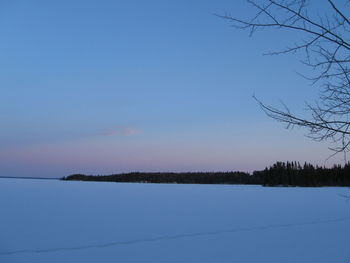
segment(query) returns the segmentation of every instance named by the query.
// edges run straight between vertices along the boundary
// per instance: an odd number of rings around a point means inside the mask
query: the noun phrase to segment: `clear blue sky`
[[[301,113],[305,102],[313,99],[317,90],[294,72],[302,70],[297,56],[263,56],[264,52],[282,48],[294,41],[295,36],[281,32],[263,32],[249,39],[248,32],[235,30],[225,21],[212,14],[229,14],[247,17],[251,11],[244,1],[219,0],[215,1],[191,0],[166,1],[50,0],[5,0],[0,2],[0,122],[0,174],[10,176],[63,176],[75,172],[100,174],[135,171],[188,171],[239,170],[250,171],[263,168],[277,160],[297,160],[323,164],[329,153],[327,145],[313,142],[302,135],[306,132],[298,129],[290,131],[263,115],[251,96],[255,95],[267,103],[278,104],[280,99]]]

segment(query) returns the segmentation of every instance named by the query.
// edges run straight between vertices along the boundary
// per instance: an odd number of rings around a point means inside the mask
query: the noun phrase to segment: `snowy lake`
[[[196,185],[81,182],[49,180],[15,179],[0,179],[0,263],[33,262],[37,263],[72,262],[76,263],[101,262],[149,262],[153,263],[180,262],[203,263],[208,262],[219,263],[223,262],[312,263],[350,263],[350,199],[343,196],[350,195],[350,189],[330,187],[320,188],[293,188],[232,185]]]

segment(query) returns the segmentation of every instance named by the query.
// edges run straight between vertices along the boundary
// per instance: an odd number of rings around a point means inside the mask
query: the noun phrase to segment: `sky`
[[[249,38],[249,32],[236,30],[215,14],[229,14],[243,18],[252,15],[252,10],[244,0],[231,1],[227,0],[208,1],[198,0],[159,1],[123,0],[51,0],[5,0],[0,2],[0,176],[25,176],[60,177],[74,173],[103,174],[137,171],[229,171],[234,170],[251,171],[264,168],[276,161],[294,160],[324,165],[342,161],[339,156],[326,162],[331,153],[325,143],[314,142],[304,136],[307,131],[299,129],[287,130],[283,125],[266,117],[252,97],[254,95],[268,104],[279,105],[282,100],[298,113],[303,113],[305,102],[314,100],[319,90],[296,73],[303,70],[297,55],[265,56],[266,52],[280,49],[295,41],[295,35],[280,31],[262,31]]]

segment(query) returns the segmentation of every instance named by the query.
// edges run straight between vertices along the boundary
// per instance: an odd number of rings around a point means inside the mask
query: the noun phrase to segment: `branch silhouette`
[[[350,19],[348,15],[349,0],[338,1],[343,4],[336,5],[334,1],[327,0],[328,4],[322,15],[315,12],[309,0],[264,0],[260,1],[246,0],[256,12],[251,18],[243,19],[228,15],[217,15],[229,22],[235,29],[248,30],[251,36],[258,30],[267,29],[279,29],[300,32],[302,36],[296,44],[279,51],[268,52],[269,55],[276,55],[300,52],[305,56],[302,62],[312,70],[313,74],[305,77],[314,85],[318,84],[321,93],[314,103],[306,104],[307,117],[294,114],[285,104],[280,108],[267,105],[260,100],[254,97],[260,107],[266,115],[280,122],[285,123],[289,129],[297,126],[308,129],[307,136],[316,141],[327,141],[332,145],[328,148],[336,154],[342,152],[347,153],[350,149],[350,47]]]

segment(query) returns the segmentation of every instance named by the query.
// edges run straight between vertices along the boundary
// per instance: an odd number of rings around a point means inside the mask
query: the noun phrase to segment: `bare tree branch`
[[[288,129],[296,126],[305,128],[309,131],[307,136],[317,141],[329,141],[332,145],[330,149],[336,153],[350,151],[350,33],[350,19],[346,16],[349,11],[348,0],[342,0],[342,5],[331,0],[325,0],[329,4],[323,14],[318,14],[310,7],[311,0],[246,0],[256,11],[252,18],[242,19],[231,16],[218,16],[229,21],[237,29],[249,30],[251,36],[258,29],[280,29],[299,32],[303,33],[303,37],[293,46],[280,51],[274,51],[267,54],[277,55],[304,51],[305,58],[302,62],[313,70],[314,75],[306,77],[314,84],[318,84],[320,89],[320,95],[313,104],[306,104],[310,118],[294,115],[287,106],[283,105],[282,109],[267,105],[254,97],[258,104],[267,116],[286,124]]]

